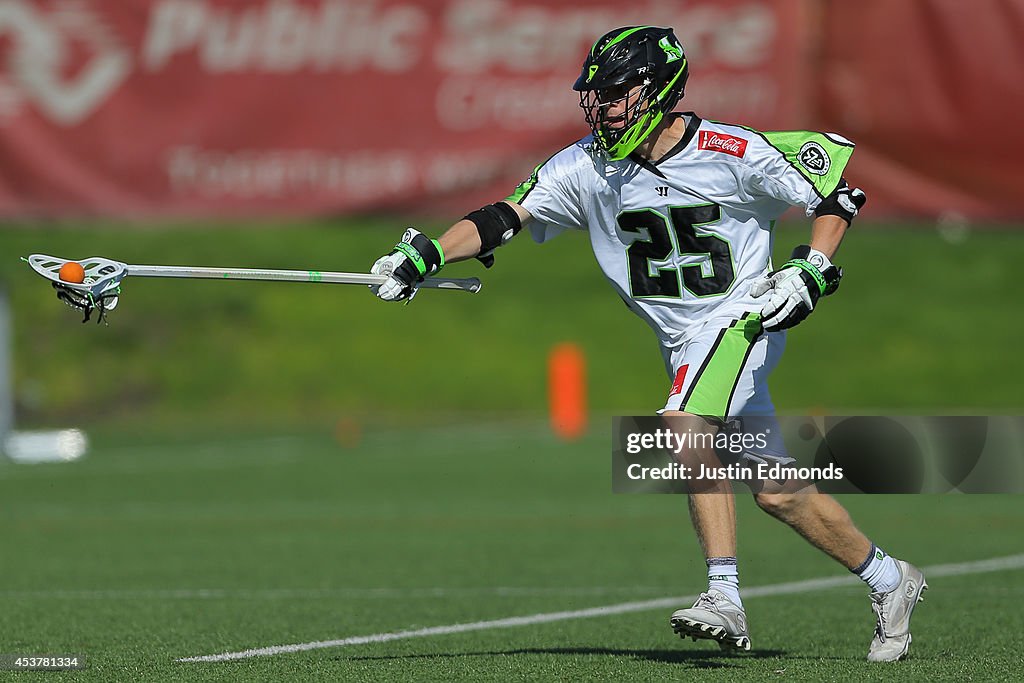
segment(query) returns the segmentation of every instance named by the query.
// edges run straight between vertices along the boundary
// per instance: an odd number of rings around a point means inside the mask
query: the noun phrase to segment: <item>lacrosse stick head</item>
[[[106,313],[116,307],[120,290],[120,282],[127,274],[127,266],[123,263],[100,257],[92,257],[75,261],[83,267],[85,275],[83,283],[72,283],[61,280],[60,273],[62,266],[72,260],[41,254],[32,254],[26,260],[34,271],[50,281],[57,293],[57,297],[67,305],[83,312],[84,316],[83,322],[88,321],[93,311],[99,311],[98,322],[104,320]]]

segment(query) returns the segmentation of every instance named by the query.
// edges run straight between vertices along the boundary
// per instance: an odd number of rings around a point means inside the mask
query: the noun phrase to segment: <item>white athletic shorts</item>
[[[778,363],[785,345],[785,332],[763,333],[759,313],[746,313],[739,317],[708,325],[693,338],[676,347],[663,349],[667,367],[673,380],[667,402],[661,411],[681,411],[733,424],[738,420],[744,431],[762,433],[767,447],[750,450],[744,457],[759,462],[791,462],[784,445],[767,385],[768,376]]]

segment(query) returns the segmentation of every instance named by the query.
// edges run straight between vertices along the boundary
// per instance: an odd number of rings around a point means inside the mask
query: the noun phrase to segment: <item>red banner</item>
[[[968,219],[1019,220],[1022,214],[1018,196],[1024,186],[1024,136],[1016,119],[1024,108],[1021,66],[1024,62],[1024,1],[998,0],[978,3],[919,0],[912,2],[868,1],[828,3],[823,60],[820,75],[824,127],[841,132],[858,143],[848,175],[869,192],[866,216],[935,216],[956,223]]]
[[[0,213],[4,215],[227,216],[306,215],[387,209],[427,211],[456,203],[463,209],[504,196],[535,164],[586,131],[571,84],[592,41],[612,27],[643,23],[675,26],[693,67],[685,105],[708,117],[768,128],[808,127],[807,111],[804,2],[791,1],[708,0],[703,2],[513,2],[509,0],[459,0],[424,2],[333,0],[119,0],[4,0],[0,5]]]
[[[1024,61],[1024,1],[1000,0],[974,12],[969,5],[933,1],[811,4],[800,0],[674,2],[513,2],[509,0],[455,0],[427,2],[332,0],[124,0],[5,0],[0,3],[0,208],[2,216],[226,216],[309,215],[376,210],[458,210],[504,195],[539,159],[586,132],[571,87],[583,55],[597,36],[614,26],[647,23],[675,26],[690,59],[692,76],[683,105],[711,118],[771,129],[808,128],[835,130],[859,143],[850,174],[872,197],[868,214],[1006,219],[1020,216],[1014,197],[1024,178],[1016,160],[1024,150],[1024,138],[1010,123],[1024,102],[1016,66]]]

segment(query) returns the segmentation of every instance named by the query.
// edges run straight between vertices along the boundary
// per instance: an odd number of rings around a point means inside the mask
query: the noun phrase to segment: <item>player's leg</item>
[[[891,557],[879,549],[857,529],[849,515],[836,500],[798,481],[799,492],[767,482],[754,492],[760,507],[790,526],[809,541],[852,571],[871,587],[872,608],[877,616],[876,630],[868,655],[869,661],[894,661],[906,655],[911,641],[909,627],[910,617],[926,586],[923,574],[914,566]],[[767,388],[767,377],[779,360],[784,344],[784,333],[761,334],[755,317],[736,321],[718,334],[713,349],[705,354],[696,374],[674,384],[674,393],[682,386],[682,393],[671,398],[665,408],[700,415],[749,417],[773,420],[774,411]],[[672,624],[697,622],[698,627],[716,624],[720,635],[730,633],[714,604],[702,604],[713,592],[709,589],[692,609],[676,611]],[[691,503],[691,512],[698,535],[720,533],[724,504],[712,501],[705,507],[697,497],[696,505]],[[764,450],[746,456],[758,461],[791,462],[781,441],[781,430],[773,429],[775,436]],[[736,547],[734,531],[730,544],[704,546],[710,561],[710,552]],[[742,605],[732,604],[742,616]],[[733,511],[729,528],[735,529]],[[745,617],[741,622],[745,634]]]
[[[846,510],[830,495],[814,492],[813,485],[796,493],[785,493],[775,482],[767,481],[761,490],[755,493],[755,500],[761,509],[788,525],[815,547],[826,553],[852,571],[862,563],[872,547],[871,542],[854,524]]]
[[[709,590],[717,590],[727,596],[736,606],[743,607],[738,590],[738,573],[737,569],[735,499],[730,483],[726,480],[704,482],[699,491],[691,491],[688,497],[688,505],[691,521],[702,549],[708,569]],[[717,426],[701,417],[678,411],[664,411],[663,415],[671,427],[681,433],[705,433],[713,436],[717,431]],[[712,448],[687,448],[677,456],[681,463],[696,471],[699,466],[709,467],[721,467],[718,457]]]
[[[735,501],[732,488],[728,481],[708,481],[702,485],[700,492],[693,492],[688,496],[689,512],[699,542],[706,558],[736,558]],[[662,414],[668,424],[678,433],[705,433],[713,435],[717,432],[717,426],[701,417],[680,411],[664,411]],[[721,466],[715,450],[708,448],[686,448],[677,456],[681,462],[696,471],[699,466],[712,467]]]
[[[688,497],[690,517],[703,552],[708,570],[708,587],[691,607],[675,611],[669,619],[673,630],[682,637],[714,639],[725,650],[749,650],[750,642],[743,605],[739,593],[738,565],[736,549],[735,500],[730,483],[726,480],[707,482],[700,492],[691,491]],[[717,427],[703,418],[680,411],[664,411],[663,415],[677,432],[715,434]],[[680,453],[678,457],[682,463],[696,471],[698,466],[716,467],[721,466],[713,449],[689,448]]]
[[[923,573],[911,564],[892,557],[874,545],[855,525],[847,511],[831,496],[815,491],[812,487],[796,493],[788,492],[773,482],[766,482],[755,498],[759,507],[792,528],[810,543],[836,560],[864,581],[871,589],[872,608],[876,615],[876,629],[869,651],[868,660],[882,662],[896,661],[907,655],[912,638],[910,632],[910,618],[927,585]]]
[[[735,508],[734,497],[731,492],[706,492],[690,494],[688,502],[690,517],[706,559],[719,558],[736,558]]]
[[[708,566],[708,588],[690,608],[676,610],[669,622],[681,637],[714,639],[725,649],[750,650],[750,641],[739,588],[735,522],[735,502],[730,482],[723,480],[704,482],[699,490],[689,494],[689,513]],[[691,433],[716,433],[716,421],[728,416],[730,400],[759,335],[760,324],[746,316],[708,331],[690,342],[672,362],[674,382],[668,403],[662,413],[673,428]],[[722,466],[714,449],[690,448],[680,454],[680,460],[695,470],[700,463],[710,467]]]
[[[827,554],[862,579],[871,589],[872,607],[877,616],[876,632],[867,657],[872,661],[894,661],[906,655],[910,644],[909,622],[914,608],[927,586],[923,575],[916,567],[890,556],[873,544],[856,526],[850,516],[838,501],[804,482],[779,482],[764,481],[752,487],[759,507],[788,525],[814,546]],[[773,412],[765,375],[758,377],[755,372],[753,385],[747,386],[743,377],[736,394],[749,397],[743,409],[756,414],[769,414]],[[781,354],[781,344],[775,344],[776,335],[769,335],[768,360],[764,366],[770,369]],[[769,452],[758,454],[765,459],[786,458],[783,447],[778,450],[782,458]]]

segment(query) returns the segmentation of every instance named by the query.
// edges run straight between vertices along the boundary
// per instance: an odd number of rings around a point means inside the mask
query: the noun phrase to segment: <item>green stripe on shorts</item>
[[[747,314],[722,331],[694,379],[680,409],[691,414],[722,419],[727,417],[728,408],[739,380],[740,374],[756,340],[762,331],[760,314]]]

